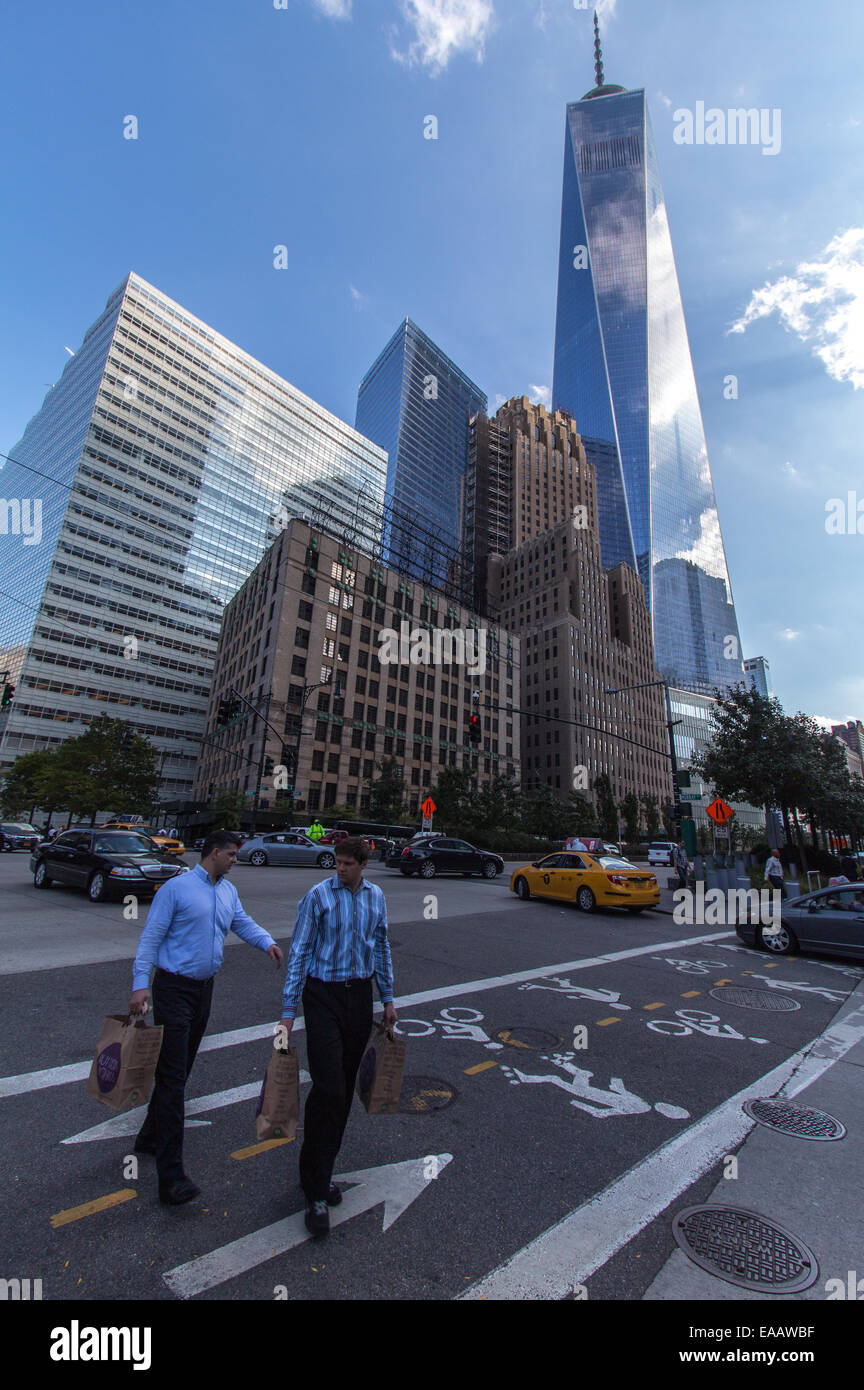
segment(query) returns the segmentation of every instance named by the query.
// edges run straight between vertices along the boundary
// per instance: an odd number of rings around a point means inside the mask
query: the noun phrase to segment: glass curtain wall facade
[[[389,454],[385,501],[402,523],[398,529],[385,527],[384,560],[389,567],[433,585],[445,582],[448,561],[434,541],[439,536],[445,552],[459,545],[461,494],[467,463],[469,418],[487,409],[487,396],[407,317],[364,377],[359,388],[355,428]],[[411,519],[418,521],[418,534],[412,544],[410,532]]]
[[[366,535],[357,517],[358,498],[366,497],[380,516],[386,477],[386,455],[348,426],[133,273],[116,291],[10,454],[42,475],[11,464],[2,471],[2,493],[42,501],[43,525],[40,543],[27,546],[25,536],[7,536],[0,667],[10,667],[17,693],[0,734],[0,771],[20,754],[63,742],[101,714],[126,719],[163,752],[163,801],[188,797],[200,748],[222,611],[292,515],[346,530],[380,553],[380,531]],[[270,640],[266,626],[242,657],[255,672]]]
[[[602,87],[567,108],[552,407],[573,414],[581,434],[616,447],[621,472],[608,457],[598,472],[599,512],[620,510],[624,498],[639,572],[652,615],[657,666],[666,679],[695,690],[723,689],[743,678],[741,651],[657,158],[644,91]],[[627,531],[623,521],[604,526],[605,565],[629,558],[618,554]]]

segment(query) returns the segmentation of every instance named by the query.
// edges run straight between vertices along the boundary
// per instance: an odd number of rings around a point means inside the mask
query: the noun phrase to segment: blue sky
[[[519,393],[542,399],[551,382],[565,106],[593,86],[592,13],[566,0],[276,0],[161,0],[17,3],[6,12],[7,61],[3,91],[2,353],[0,447],[8,453],[114,286],[131,268],[351,424],[359,379],[407,313],[495,400]],[[826,533],[826,503],[854,492],[864,514],[864,150],[864,9],[842,0],[691,3],[687,0],[609,0],[600,6],[607,81],[648,91],[744,654],[767,656],[783,706],[836,721],[864,716],[864,535]],[[753,107],[781,113],[779,154],[766,156],[758,145],[678,144],[675,115],[707,107]],[[138,117],[138,140],[123,139],[124,116]],[[288,247],[287,270],[273,269],[276,245]],[[738,399],[724,399],[724,378],[737,376]],[[423,139],[428,115],[438,118],[438,140]]]

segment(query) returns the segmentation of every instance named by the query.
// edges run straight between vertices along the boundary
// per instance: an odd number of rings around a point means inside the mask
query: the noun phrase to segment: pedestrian
[[[373,974],[384,1009],[384,1024],[390,1029],[396,1022],[385,897],[380,887],[363,879],[368,853],[364,839],[349,836],[336,847],[336,875],[315,885],[300,902],[288,957],[280,1031],[289,1039],[301,996],[306,1030],[308,1067],[313,1082],[304,1110],[304,1140],[299,1157],[299,1174],[306,1201],[305,1226],[316,1237],[329,1232],[329,1208],[343,1199],[331,1177],[350,1111],[357,1073],[372,1030]]]
[[[679,888],[686,888],[688,883],[690,864],[684,840],[680,840],[675,848],[674,857],[675,866],[677,870],[679,881]]]
[[[844,854],[840,859],[840,869],[842,874],[845,875],[850,882],[857,882],[858,878],[858,868],[855,861],[850,854]]]
[[[165,882],[155,896],[142,931],[133,970],[133,989],[128,1012],[142,1015],[150,1009],[150,975],[153,970],[152,996],[154,1023],[164,1026],[163,1038],[148,1111],[134,1145],[135,1154],[155,1154],[160,1202],[178,1206],[194,1199],[201,1191],[186,1175],[183,1164],[184,1092],[209,1017],[215,976],[222,964],[224,938],[231,929],[245,942],[267,952],[278,968],[283,962],[282,952],[270,935],[244,912],[236,890],[226,877],[236,861],[239,836],[220,830],[204,838],[200,865]]]
[[[309,836],[313,841],[318,842],[321,840],[324,834],[324,828],[316,816],[315,820],[311,825],[308,832]]]
[[[782,863],[779,857],[779,853],[776,849],[772,849],[771,854],[766,863],[765,868],[765,880],[771,883],[772,888],[779,891],[783,894],[783,868]]]

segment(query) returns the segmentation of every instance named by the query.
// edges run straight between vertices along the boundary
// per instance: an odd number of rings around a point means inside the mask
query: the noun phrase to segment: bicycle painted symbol
[[[749,1041],[760,1044],[766,1044],[768,1039],[744,1035],[728,1024],[721,1024],[719,1016],[700,1010],[682,1009],[677,1011],[674,1019],[653,1019],[647,1022],[647,1026],[650,1030],[663,1035],[681,1037],[690,1036],[697,1033],[707,1036]]]
[[[599,988],[594,989],[577,985],[566,979],[559,977],[542,977],[543,982],[529,982],[518,986],[519,991],[539,990],[547,990],[558,994],[562,994],[571,999],[584,999],[598,1002],[621,1011],[629,1011],[631,1007],[620,1002],[620,992]]]
[[[401,1018],[395,1027],[395,1032],[405,1037],[416,1038],[434,1035],[439,1027],[445,1039],[458,1039],[483,1043],[489,1050],[501,1050],[505,1044],[492,1040],[484,1029],[480,1025],[485,1016],[480,1012],[469,1008],[455,1007],[441,1010],[439,1016],[431,1023],[422,1020]]]
[[[701,975],[708,974],[717,969],[723,969],[728,967],[729,961],[689,960],[684,958],[664,957],[652,957],[652,962],[665,963],[673,967],[677,973],[686,974],[696,974]]]
[[[553,1073],[535,1074],[527,1073],[514,1067],[501,1066],[501,1071],[511,1085],[530,1084],[550,1084],[571,1095],[570,1105],[596,1118],[649,1113],[654,1110],[670,1119],[688,1119],[690,1111],[663,1101],[651,1104],[627,1089],[622,1078],[611,1076],[608,1089],[590,1084],[595,1073],[575,1065],[575,1052],[549,1054],[540,1058],[559,1068],[564,1075]]]

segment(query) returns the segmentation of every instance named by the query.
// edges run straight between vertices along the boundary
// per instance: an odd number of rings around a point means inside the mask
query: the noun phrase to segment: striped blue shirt
[[[339,885],[338,876],[318,883],[300,901],[289,953],[283,997],[282,1018],[295,1018],[307,974],[329,983],[369,977],[374,973],[382,1003],[393,1002],[393,980],[385,897],[380,887],[362,879],[356,892]]]
[[[173,973],[201,980],[210,979],[222,966],[224,938],[231,929],[244,941],[265,951],[274,944],[273,938],[244,911],[234,886],[225,875],[214,884],[206,870],[198,863],[190,872],[179,874],[163,884],[155,895],[142,931],[133,970],[133,990],[149,988],[151,970],[156,966]]]

